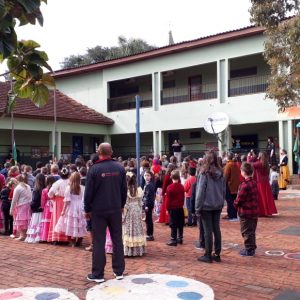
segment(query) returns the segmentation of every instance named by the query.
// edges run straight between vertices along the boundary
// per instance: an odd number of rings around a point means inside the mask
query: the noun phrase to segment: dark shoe
[[[220,255],[213,254],[212,258],[213,260],[213,261],[217,262],[221,262],[221,258]]]
[[[166,244],[169,246],[177,246],[177,241],[175,240],[171,240]]]
[[[123,273],[114,273],[115,278],[118,280],[122,280],[124,277]]]
[[[105,279],[101,276],[97,276],[93,274],[88,274],[87,276],[87,280],[89,281],[93,281],[99,283],[101,283],[105,281]]]
[[[77,238],[75,245],[75,247],[81,247],[82,245],[83,238]]]
[[[154,241],[154,237],[152,236],[147,236],[146,239],[148,241]]]
[[[253,257],[255,254],[255,250],[251,250],[243,249],[238,253],[242,256],[248,256]]]
[[[204,255],[200,257],[199,256],[197,260],[200,262],[211,263],[213,262],[211,257]]]
[[[183,239],[181,238],[177,238],[177,243],[182,245],[183,243]]]

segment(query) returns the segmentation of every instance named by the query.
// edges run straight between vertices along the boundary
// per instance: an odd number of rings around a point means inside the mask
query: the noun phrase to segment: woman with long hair
[[[201,216],[201,219],[203,223],[205,240],[205,254],[197,259],[201,262],[212,263],[213,261],[220,262],[221,260],[220,256],[222,245],[220,225],[220,216],[224,203],[226,192],[226,184],[222,169],[218,162],[217,154],[213,151],[209,151],[205,156],[200,171],[200,173],[197,179],[195,209],[196,214]],[[214,238],[214,247],[215,251],[212,256],[213,244],[213,236]]]
[[[271,188],[269,181],[269,175],[270,171],[269,166],[269,158],[267,152],[260,152],[258,156],[258,161],[252,164],[255,170],[254,175],[254,180],[256,181],[259,195],[258,199],[259,203],[259,216],[269,216],[277,213],[277,211],[272,193]]]
[[[279,188],[283,190],[285,190],[290,180],[290,173],[288,165],[288,161],[287,152],[285,149],[281,149],[280,154],[280,162],[279,166],[280,166]]]

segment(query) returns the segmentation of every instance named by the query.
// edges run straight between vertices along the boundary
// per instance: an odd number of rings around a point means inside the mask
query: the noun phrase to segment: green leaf
[[[23,46],[27,48],[34,49],[40,47],[40,46],[41,45],[36,42],[32,40],[22,40],[18,43],[22,43]]]
[[[51,86],[55,86],[55,81],[53,77],[52,76],[48,74],[44,74],[42,77],[42,80],[41,80],[44,85]]]
[[[34,104],[38,107],[41,107],[45,105],[48,101],[49,96],[49,92],[48,88],[44,85],[43,84],[39,84],[35,86],[33,95],[32,100]]]
[[[21,87],[19,88],[18,93],[18,97],[28,99],[26,98],[31,98],[33,94],[34,90],[34,85],[30,83],[25,83],[27,82],[23,83]]]
[[[40,4],[40,0],[17,0],[17,2],[19,2],[23,7],[26,11],[27,13],[31,13],[37,10],[38,8],[39,10]]]

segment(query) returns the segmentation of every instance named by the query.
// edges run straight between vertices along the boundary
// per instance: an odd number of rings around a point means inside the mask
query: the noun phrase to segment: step
[[[287,185],[287,190],[300,190],[300,184],[289,184],[291,185]]]

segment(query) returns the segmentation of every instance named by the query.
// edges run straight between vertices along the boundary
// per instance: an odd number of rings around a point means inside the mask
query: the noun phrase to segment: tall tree
[[[266,38],[264,55],[271,68],[271,75],[266,95],[266,97],[276,101],[280,111],[284,111],[288,107],[294,106],[299,103],[300,95],[300,21],[299,0],[251,0],[252,6],[250,10],[251,18],[252,22],[259,26],[265,27],[265,32]]]
[[[24,40],[18,41],[15,29],[16,25],[23,26],[29,24],[35,25],[37,21],[42,27],[43,23],[43,17],[40,8],[42,2],[47,2],[47,0],[0,0],[0,64],[7,62],[8,71],[1,76],[9,75],[15,82],[13,89],[8,96],[8,100],[7,111],[10,111],[14,106],[16,97],[21,98],[30,98],[36,106],[42,106],[47,102],[49,94],[48,86],[54,86],[54,79],[48,74],[44,74],[43,68],[53,71],[47,62],[49,58],[44,51],[36,50],[41,46],[33,40]]]
[[[132,38],[128,39],[123,36],[118,36],[118,46],[108,47],[97,46],[92,48],[88,48],[86,54],[81,55],[72,55],[68,57],[64,58],[63,63],[62,61],[61,66],[63,69],[70,68],[93,63],[114,59],[131,55],[147,51],[157,47],[150,45],[142,39],[138,39]]]

